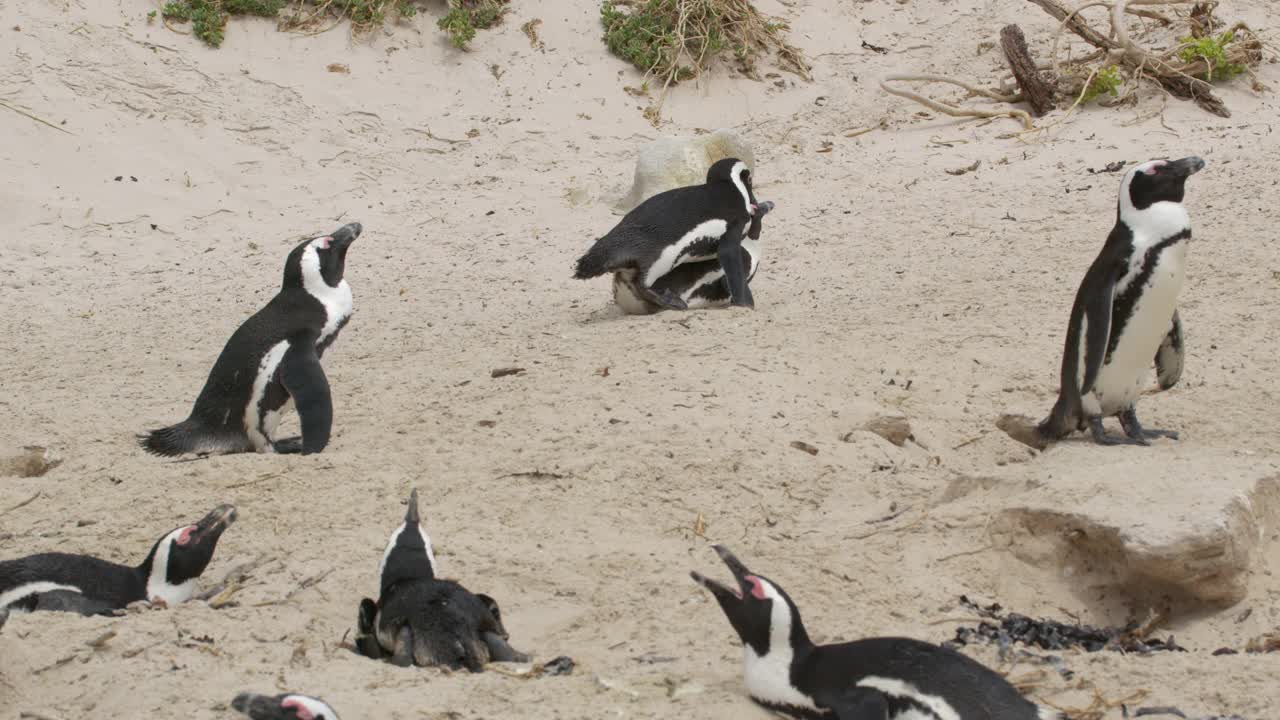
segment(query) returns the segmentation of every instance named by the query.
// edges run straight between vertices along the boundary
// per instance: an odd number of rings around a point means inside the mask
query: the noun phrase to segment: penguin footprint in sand
[[[353,305],[351,288],[344,278],[345,259],[349,246],[361,235],[362,225],[353,221],[329,235],[307,240],[294,247],[286,259],[281,290],[269,303],[239,326],[220,353],[187,419],[175,425],[150,432],[140,437],[141,446],[151,453],[164,456],[240,452],[319,453],[327,446],[331,432],[333,408],[329,385],[319,360],[351,316]],[[272,438],[280,419],[291,403],[295,404],[301,423],[302,436],[280,440]]]
[[[241,693],[234,698],[231,704],[232,708],[255,720],[339,720],[338,715],[330,706],[320,699],[298,694],[286,694],[270,696],[247,693]]]
[[[734,576],[735,587],[726,587],[693,571],[692,578],[713,594],[744,645],[744,681],[750,698],[761,706],[794,717],[842,720],[1066,720],[1059,712],[1028,701],[1000,675],[967,656],[944,647],[904,637],[881,637],[828,645],[813,645],[804,629],[797,606],[781,588],[764,577],[751,572],[724,547],[713,546]]]
[[[524,662],[530,658],[510,647],[496,601],[486,595],[471,593],[455,581],[438,579],[430,540],[420,523],[416,488],[411,493],[404,522],[390,535],[380,567],[380,595],[377,602],[367,598],[361,600],[357,622],[356,647],[361,654],[378,660],[388,656],[395,665],[439,666],[480,672],[487,662]]]
[[[615,296],[621,303],[636,297],[636,307],[623,306],[627,312],[650,312],[649,307],[685,310],[691,305],[682,295],[686,293],[692,298],[703,284],[723,285],[732,305],[755,307],[748,282],[759,257],[749,250],[744,253],[744,234],[759,236],[760,206],[753,195],[751,175],[744,162],[727,157],[710,166],[705,184],[678,188],[654,195],[626,214],[611,231],[599,239],[577,262],[574,278],[585,279],[615,272]],[[712,261],[696,276],[677,282],[673,277],[664,288],[660,281],[680,265]],[[699,278],[718,270],[722,275],[699,282]]]
[[[139,567],[130,567],[88,556],[63,553],[46,553],[0,562],[0,612],[47,610],[75,612],[85,615],[108,614],[139,600],[175,605],[189,600],[201,575],[210,561],[222,533],[236,518],[236,509],[228,504],[217,507],[197,523],[174,529],[159,539]]]

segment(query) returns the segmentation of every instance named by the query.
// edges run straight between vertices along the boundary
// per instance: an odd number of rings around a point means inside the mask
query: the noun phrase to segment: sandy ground
[[[274,559],[221,611],[200,603],[118,619],[16,616],[0,633],[0,717],[230,717],[224,704],[238,691],[318,693],[349,718],[764,718],[743,696],[737,642],[719,610],[687,576],[690,569],[726,576],[707,541],[723,542],[797,598],[815,640],[902,633],[940,642],[953,634],[961,593],[1026,613],[1105,623],[1127,618],[1097,595],[991,547],[983,492],[950,503],[956,483],[997,471],[1028,487],[1096,469],[1087,495],[1105,502],[1112,488],[1151,484],[1166,500],[1213,480],[1222,462],[1274,475],[1280,456],[1276,348],[1277,98],[1235,82],[1221,91],[1234,117],[1221,119],[1146,90],[1138,107],[1089,110],[1057,128],[1046,143],[997,138],[1017,124],[948,121],[879,91],[875,78],[893,72],[933,70],[990,78],[1002,60],[976,47],[1015,20],[1042,51],[1053,23],[1021,0],[761,2],[793,22],[793,39],[815,59],[814,81],[757,82],[718,73],[673,94],[658,132],[623,88],[640,78],[604,49],[593,3],[515,3],[511,17],[464,54],[449,48],[433,24],[441,9],[356,44],[342,27],[314,37],[278,33],[269,21],[233,21],[220,51],[146,21],[147,1],[12,0],[0,6],[0,99],[48,119],[65,133],[0,107],[1,245],[0,449],[47,444],[66,459],[44,478],[0,478],[0,509],[40,496],[0,519],[0,558],[59,549],[137,563],[157,536],[229,501],[242,518],[223,538],[206,580],[254,558]],[[992,426],[1002,411],[1042,415],[1053,401],[1066,312],[1078,281],[1111,227],[1118,176],[1088,173],[1109,163],[1193,154],[1210,163],[1188,186],[1196,237],[1181,306],[1191,351],[1182,385],[1139,406],[1148,425],[1181,429],[1185,439],[1148,449],[1107,449],[1076,441],[1035,456]],[[627,188],[637,148],[650,138],[732,126],[755,146],[758,196],[778,203],[765,225],[765,262],[753,286],[758,309],[620,318],[610,306],[607,281],[571,281],[571,262],[616,220],[608,205]],[[337,405],[334,440],[320,457],[236,456],[175,464],[142,454],[133,433],[182,419],[230,331],[276,292],[284,255],[298,238],[356,219],[366,227],[347,261],[356,315],[324,360]],[[544,660],[567,654],[579,663],[573,676],[532,680],[390,668],[340,649],[361,595],[374,593],[379,554],[410,487],[417,486],[445,573],[500,599],[514,644]],[[1280,625],[1280,570],[1273,543],[1250,577],[1245,602],[1178,617],[1168,629],[1192,652],[1144,657],[1070,655],[1074,681],[1048,676],[1034,694],[1070,706],[1150,690],[1148,702],[1260,720],[1277,716],[1280,656],[1209,656]],[[917,439],[900,448],[857,428],[876,414],[907,415]],[[1227,1],[1219,13],[1267,28],[1270,0]],[[533,49],[518,27],[536,16],[545,49]],[[1280,88],[1280,65],[1266,64],[1261,79]],[[116,635],[98,652],[84,644],[110,629]],[[492,380],[490,370],[507,365],[527,372]],[[883,121],[887,128],[849,139],[844,134]],[[1136,517],[1179,520],[1135,506]],[[981,159],[977,173],[945,174]]]

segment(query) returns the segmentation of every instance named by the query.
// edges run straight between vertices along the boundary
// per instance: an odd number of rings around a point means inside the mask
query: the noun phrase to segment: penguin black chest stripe
[[[1132,315],[1141,295],[1148,289],[1163,253],[1177,243],[1191,239],[1191,228],[1186,228],[1175,234],[1162,240],[1146,250],[1136,270],[1129,269],[1116,286],[1121,289],[1113,301],[1112,325],[1107,350],[1108,359],[1114,351]]]

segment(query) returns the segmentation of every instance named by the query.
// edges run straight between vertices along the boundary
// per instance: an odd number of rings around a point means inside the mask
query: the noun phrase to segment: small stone
[[[909,440],[915,440],[909,422],[905,417],[897,416],[877,416],[863,425],[860,429],[871,432],[882,437],[896,446],[901,447]]]

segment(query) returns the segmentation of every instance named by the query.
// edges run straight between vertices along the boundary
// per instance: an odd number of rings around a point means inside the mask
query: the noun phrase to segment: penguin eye
[[[318,248],[326,250],[330,248],[331,237],[326,236],[319,239],[318,244]]]
[[[188,527],[184,528],[176,539],[177,544],[184,546],[190,542],[192,534],[196,528],[193,525]]]
[[[750,592],[753,597],[762,600],[767,599],[764,589],[763,584],[760,579],[754,576],[747,576],[745,579],[752,585]]]

